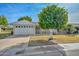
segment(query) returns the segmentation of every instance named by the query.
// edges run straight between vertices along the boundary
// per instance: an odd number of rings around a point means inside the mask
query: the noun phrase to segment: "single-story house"
[[[35,24],[31,22],[27,21],[18,21],[14,23],[13,26],[13,34],[16,35],[35,35]]]
[[[69,23],[75,27],[79,28],[79,23]]]
[[[14,22],[13,27],[13,34],[16,35],[29,35],[42,34],[53,34],[57,33],[57,30],[55,29],[50,29],[53,31],[51,31],[47,29],[45,30],[46,29],[41,29],[38,23],[39,22],[35,22],[23,21],[16,21],[18,22]],[[37,29],[37,27],[38,27],[38,28]]]

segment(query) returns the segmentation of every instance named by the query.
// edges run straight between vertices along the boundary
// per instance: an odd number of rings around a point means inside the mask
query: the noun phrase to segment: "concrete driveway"
[[[28,44],[30,37],[8,37],[8,38],[0,40],[0,48],[1,52],[0,50],[0,56],[29,56],[27,55],[32,56],[61,56],[65,55],[64,50],[63,52],[63,47],[62,47],[58,45],[50,45],[42,46],[28,47]],[[60,50],[61,51],[58,50],[59,48]]]
[[[9,47],[20,44],[21,43],[26,43],[26,44],[28,47],[29,37],[11,37],[13,36],[3,39],[0,39],[0,50],[4,49],[8,47]]]
[[[26,47],[26,44],[20,44],[22,45],[18,45],[8,48],[9,49],[5,49],[1,51],[0,50],[0,55],[3,56],[65,56],[66,55],[64,51],[63,52],[63,48],[57,45],[53,45],[45,46],[40,46],[30,47]],[[61,50],[58,50],[59,49]]]

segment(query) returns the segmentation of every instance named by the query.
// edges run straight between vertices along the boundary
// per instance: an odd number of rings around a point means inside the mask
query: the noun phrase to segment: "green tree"
[[[7,26],[8,24],[7,18],[4,16],[0,16],[0,25]]]
[[[39,25],[42,27],[40,28],[47,29],[62,29],[67,25],[68,19],[68,13],[66,9],[58,6],[59,5],[50,5],[52,6],[47,6],[47,7],[42,9],[42,10],[38,15],[39,21]]]
[[[32,21],[32,18],[28,16],[24,16],[20,18],[19,17],[18,21]]]

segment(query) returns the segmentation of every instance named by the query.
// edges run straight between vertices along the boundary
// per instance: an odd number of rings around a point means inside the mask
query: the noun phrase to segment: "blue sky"
[[[33,22],[37,22],[38,20],[37,14],[45,7],[48,5],[53,5],[54,3],[49,4],[51,3],[0,3],[0,15],[2,15],[6,16],[9,22],[9,23],[17,21],[17,19],[23,16],[31,16],[33,21]],[[75,3],[71,4],[66,4],[68,3],[63,4],[59,3],[58,5],[61,7],[63,7],[67,9],[68,9],[69,15],[68,13],[69,17],[69,22],[79,22],[79,4]],[[55,4],[57,4],[56,2]]]

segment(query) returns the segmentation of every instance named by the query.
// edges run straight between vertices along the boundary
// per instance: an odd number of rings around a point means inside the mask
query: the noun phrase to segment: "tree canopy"
[[[0,16],[0,25],[7,26],[8,24],[7,18],[4,16]]]
[[[68,13],[66,9],[62,7],[60,7],[57,5],[50,5],[52,6],[48,6],[42,9],[42,10],[38,15],[39,21],[39,25],[42,27],[40,28],[47,29],[61,29],[65,27],[68,21]]]
[[[19,17],[18,21],[32,21],[32,18],[28,16],[24,16],[20,18]]]

